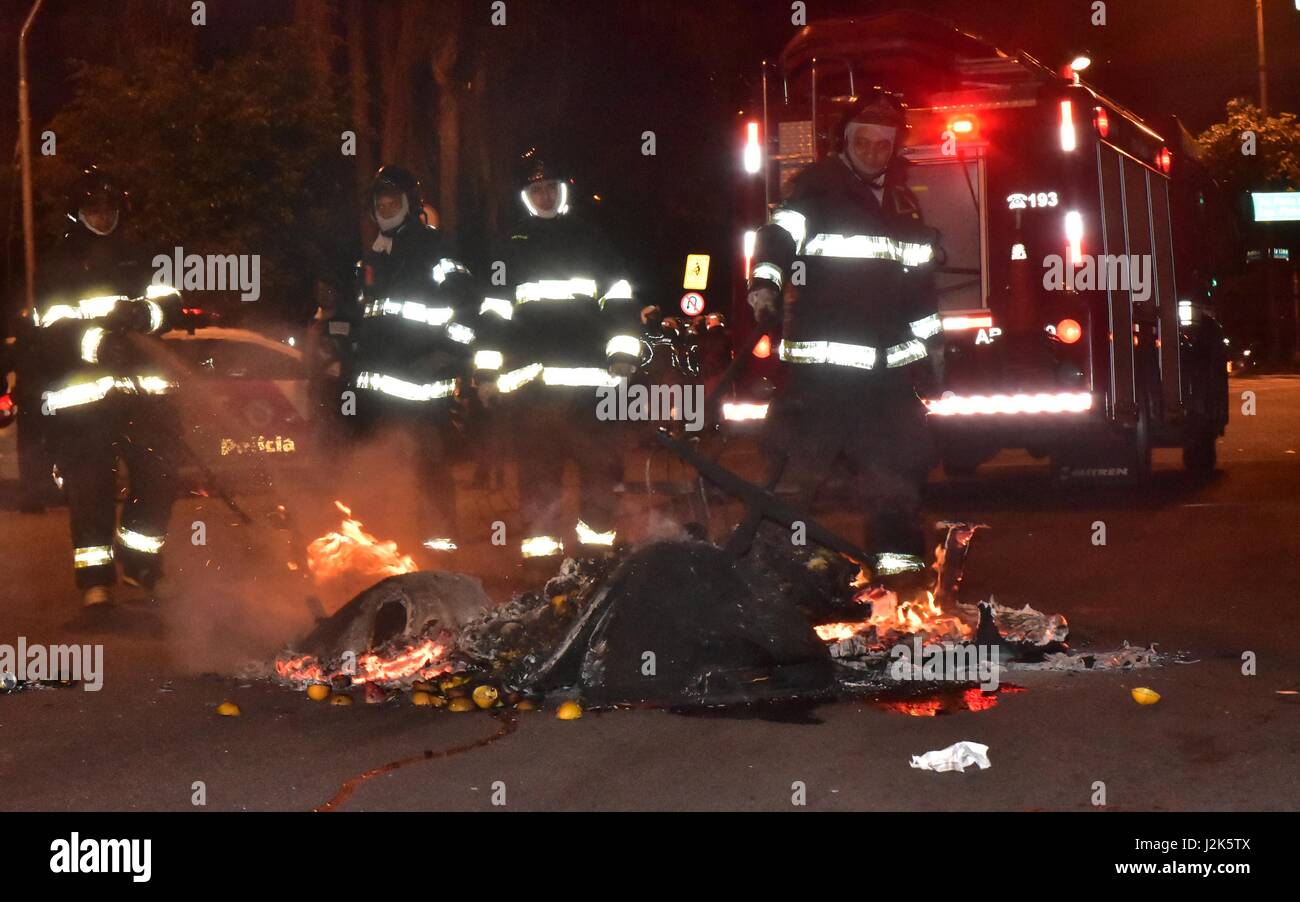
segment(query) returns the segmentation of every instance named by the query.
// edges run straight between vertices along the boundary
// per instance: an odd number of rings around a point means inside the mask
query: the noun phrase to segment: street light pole
[[[1262,114],[1266,118],[1268,114],[1267,73],[1266,65],[1263,8],[1263,0],[1255,0],[1258,54],[1258,68],[1260,103]]]
[[[19,125],[24,242],[25,296],[23,316],[29,316],[35,304],[35,268],[36,264],[31,165],[30,112],[28,94],[26,43],[31,26],[44,1],[36,0],[21,29],[18,45],[19,78],[18,83]]]

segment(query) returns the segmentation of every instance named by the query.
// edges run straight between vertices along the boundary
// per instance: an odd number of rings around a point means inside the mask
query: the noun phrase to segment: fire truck
[[[1145,120],[1080,77],[1083,60],[1055,68],[1023,52],[1005,52],[942,21],[915,12],[815,22],[798,32],[775,61],[763,63],[761,100],[743,121],[738,210],[744,236],[733,290],[733,323],[754,322],[744,297],[755,231],[787,194],[792,180],[804,167],[832,152],[840,117],[861,90],[876,86],[897,94],[908,108],[906,183],[938,238],[934,272],[944,333],[943,374],[923,399],[948,472],[969,474],[1003,448],[1019,448],[1051,461],[1058,476],[1142,478],[1150,472],[1152,448],[1180,448],[1189,471],[1213,471],[1216,441],[1227,423],[1227,358],[1224,334],[1214,314],[1216,267],[1232,254],[1230,213],[1197,158],[1194,141],[1176,119]],[[755,355],[723,413],[731,428],[765,416],[765,397],[781,384],[783,366],[773,351],[781,335],[771,334],[739,352]]]

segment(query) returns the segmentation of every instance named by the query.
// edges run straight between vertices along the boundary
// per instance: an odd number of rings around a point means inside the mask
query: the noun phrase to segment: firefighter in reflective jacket
[[[419,182],[411,173],[394,166],[383,166],[376,175],[367,196],[368,211],[380,231],[362,263],[361,308],[356,331],[350,381],[356,392],[356,418],[364,432],[395,430],[406,435],[413,447],[419,490],[419,527],[424,550],[437,553],[457,550],[456,487],[450,468],[459,444],[455,418],[459,396],[471,371],[479,298],[468,269],[457,258],[444,234],[420,221],[423,204]]]
[[[53,459],[70,509],[75,579],[87,607],[111,604],[120,561],[125,581],[151,592],[162,573],[162,556],[171,505],[175,495],[173,445],[179,431],[170,396],[176,388],[173,369],[165,365],[158,335],[179,323],[181,298],[173,287],[149,284],[149,273],[122,236],[121,222],[128,210],[127,195],[112,178],[93,168],[86,170],[71,206],[73,225],[50,257],[33,320],[38,370],[42,374],[41,413],[46,416]],[[118,456],[125,460],[130,489],[118,524],[116,513]]]
[[[523,526],[520,550],[525,559],[545,559],[568,552],[602,553],[615,544],[618,508],[616,489],[623,477],[624,427],[616,423],[597,419],[598,387],[615,388],[620,381],[635,374],[644,357],[639,315],[630,284],[611,244],[599,229],[572,211],[572,185],[566,174],[547,165],[534,148],[522,156],[519,184],[527,217],[510,231],[495,257],[504,264],[503,285],[491,288],[482,305],[483,323],[494,323],[506,358],[497,386],[500,409],[516,439]],[[577,519],[563,513],[562,488],[565,462],[573,462],[581,486]]]
[[[868,551],[877,555],[876,579],[901,589],[926,582],[925,541],[919,514],[920,492],[934,456],[916,384],[931,374],[930,365],[941,355],[940,326],[930,267],[935,250],[932,230],[923,225],[915,199],[902,184],[902,162],[897,155],[906,126],[904,108],[894,97],[877,89],[859,100],[843,120],[838,151],[804,170],[758,235],[748,300],[761,322],[785,313],[779,355],[788,365],[789,379],[784,395],[776,399],[769,422],[769,443],[783,478],[809,504],[835,461],[845,459],[857,472],[867,508]]]

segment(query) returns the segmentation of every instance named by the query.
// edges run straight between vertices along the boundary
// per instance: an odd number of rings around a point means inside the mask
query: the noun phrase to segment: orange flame
[[[957,616],[946,614],[932,592],[927,591],[923,598],[901,602],[896,593],[879,587],[870,587],[872,580],[866,568],[862,568],[851,582],[852,587],[860,590],[854,597],[855,602],[871,605],[871,616],[867,621],[823,624],[813,627],[822,641],[831,642],[847,639],[874,629],[876,639],[882,642],[905,635],[919,635],[933,641],[966,639],[973,635],[974,628]]]
[[[309,568],[318,583],[350,573],[383,578],[417,571],[418,567],[412,557],[400,553],[395,542],[380,540],[365,531],[361,522],[353,518],[351,509],[340,501],[335,500],[335,505],[344,515],[339,531],[328,532],[310,543],[307,550]]]
[[[284,681],[300,683],[328,683],[346,675],[354,686],[370,683],[387,684],[432,679],[450,671],[452,667],[446,657],[448,649],[446,645],[430,637],[385,656],[373,651],[358,657],[355,674],[340,670],[327,670],[316,657],[309,655],[278,659],[275,665],[277,676]]]

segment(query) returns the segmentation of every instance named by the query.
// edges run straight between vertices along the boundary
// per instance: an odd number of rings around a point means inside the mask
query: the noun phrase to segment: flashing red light
[[[764,334],[756,344],[753,351],[753,356],[760,359],[766,359],[770,357],[772,352],[772,346],[770,336]]]
[[[1156,160],[1158,168],[1165,174],[1170,173],[1172,166],[1172,155],[1170,151],[1167,147],[1163,147],[1157,156]]]
[[[1059,340],[1066,344],[1075,344],[1082,336],[1082,326],[1075,320],[1067,318],[1060,321],[1056,327],[1056,335]]]
[[[1094,123],[1096,130],[1101,137],[1105,138],[1109,136],[1110,130],[1110,125],[1107,110],[1101,106],[1095,107]]]
[[[977,127],[977,122],[973,116],[963,116],[951,120],[948,124],[948,129],[956,135],[962,135],[969,136],[975,134]]]
[[[1060,122],[1059,131],[1061,148],[1065,151],[1074,151],[1077,146],[1077,137],[1073,118],[1072,101],[1063,99],[1060,103]]]
[[[747,124],[746,133],[746,141],[743,154],[743,165],[746,172],[750,174],[755,174],[761,171],[762,165],[762,149],[759,134],[759,122],[752,121]]]

